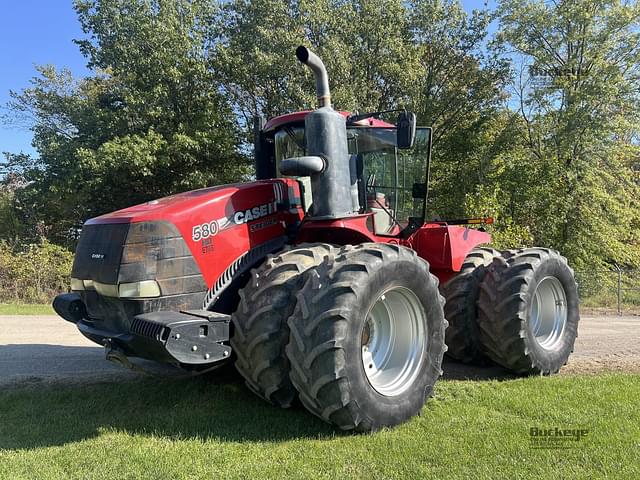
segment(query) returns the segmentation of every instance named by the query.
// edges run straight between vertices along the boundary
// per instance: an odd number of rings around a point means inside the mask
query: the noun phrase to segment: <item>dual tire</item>
[[[289,339],[288,317],[293,313],[296,301],[296,295],[303,286],[304,272],[318,265],[333,250],[329,244],[306,244],[270,256],[260,267],[252,271],[250,280],[244,288],[240,290],[240,304],[232,316],[234,333],[231,339],[231,345],[236,355],[236,368],[245,380],[247,387],[260,397],[277,406],[288,408],[298,395],[289,378],[290,363],[284,351]]]
[[[292,366],[291,379],[300,395],[300,400],[310,412],[344,430],[369,431],[401,423],[419,412],[441,374],[442,358],[445,350],[444,335],[446,326],[442,306],[444,302],[438,291],[438,281],[429,271],[428,264],[411,250],[396,245],[376,244],[364,244],[345,248],[310,273],[308,280],[298,296],[296,310],[288,321],[292,336],[286,350]]]
[[[573,350],[579,322],[579,298],[573,270],[569,266],[566,259],[554,250],[539,248],[523,249],[508,258],[496,257],[487,269],[478,300],[478,321],[481,345],[484,353],[496,363],[517,374],[540,374],[547,375],[555,373],[565,364]]]
[[[482,349],[478,324],[478,314],[477,305],[480,294],[480,287],[488,268],[496,257],[500,257],[501,253],[495,249],[484,247],[473,249],[466,257],[461,268],[460,272],[442,286],[442,293],[446,300],[444,311],[445,316],[449,323],[446,333],[447,356],[464,363],[483,364],[487,360]]]
[[[473,249],[465,260],[461,272],[442,287],[446,298],[445,315],[451,324],[447,333],[448,356],[465,363],[486,363],[488,359],[517,374],[549,374],[557,372],[567,361],[575,343],[579,318],[577,285],[572,271],[564,257],[554,250],[539,248],[532,248],[500,252],[487,248]]]
[[[444,299],[439,295],[437,279],[430,273],[428,264],[413,251],[396,245],[378,244],[363,244],[336,249],[322,245],[323,260],[278,285],[268,280],[269,264],[288,263],[279,257],[298,258],[297,248],[273,257],[253,275],[264,280],[262,286],[248,285],[241,295],[241,305],[232,318],[236,332],[232,344],[238,355],[237,367],[253,391],[274,404],[287,408],[297,397],[310,412],[344,430],[369,431],[401,423],[419,412],[441,374],[446,323],[443,312]],[[261,297],[282,297],[276,314],[269,307],[274,301]]]

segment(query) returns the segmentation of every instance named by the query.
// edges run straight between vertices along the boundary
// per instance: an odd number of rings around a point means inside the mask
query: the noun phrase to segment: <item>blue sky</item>
[[[87,75],[85,60],[72,40],[83,36],[70,0],[19,0],[2,2],[2,13],[0,17],[0,105],[4,106],[9,99],[9,90],[18,91],[27,86],[35,73],[34,65],[53,64],[59,67],[66,66],[76,75]],[[0,125],[0,152],[8,151],[33,153],[30,132]]]
[[[85,60],[72,40],[83,36],[70,0],[19,0],[2,2],[0,20],[0,106],[4,106],[9,99],[9,90],[18,91],[29,85],[29,81],[36,74],[34,65],[52,64],[56,66],[69,68],[75,76],[87,75]],[[20,130],[0,123],[0,151],[35,153],[31,145],[32,134],[27,130]],[[463,0],[463,5],[469,11],[483,6],[484,0]],[[492,6],[495,2],[491,0],[488,5]]]

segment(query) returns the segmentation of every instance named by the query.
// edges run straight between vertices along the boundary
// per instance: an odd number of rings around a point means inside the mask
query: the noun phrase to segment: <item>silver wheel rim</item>
[[[565,289],[556,277],[546,276],[538,283],[534,292],[530,312],[530,324],[531,330],[537,343],[544,349],[551,350],[560,342],[567,322],[567,305]]]
[[[385,291],[377,300],[369,311],[361,336],[361,356],[366,377],[373,388],[379,393],[386,396],[396,396],[407,390],[417,378],[426,348],[426,314],[420,301],[412,291],[403,287],[395,287]]]

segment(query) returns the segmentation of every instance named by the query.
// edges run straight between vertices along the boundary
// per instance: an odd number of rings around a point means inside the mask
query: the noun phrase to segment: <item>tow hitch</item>
[[[113,344],[110,340],[106,340],[104,345],[105,349],[105,358],[109,361],[123,367],[134,370],[135,367],[129,360],[122,350],[115,346]]]

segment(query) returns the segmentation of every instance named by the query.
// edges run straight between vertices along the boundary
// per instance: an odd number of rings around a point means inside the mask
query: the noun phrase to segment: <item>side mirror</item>
[[[416,115],[412,112],[404,111],[399,114],[397,122],[397,139],[396,143],[398,149],[409,149],[413,147],[415,141],[416,129]]]

